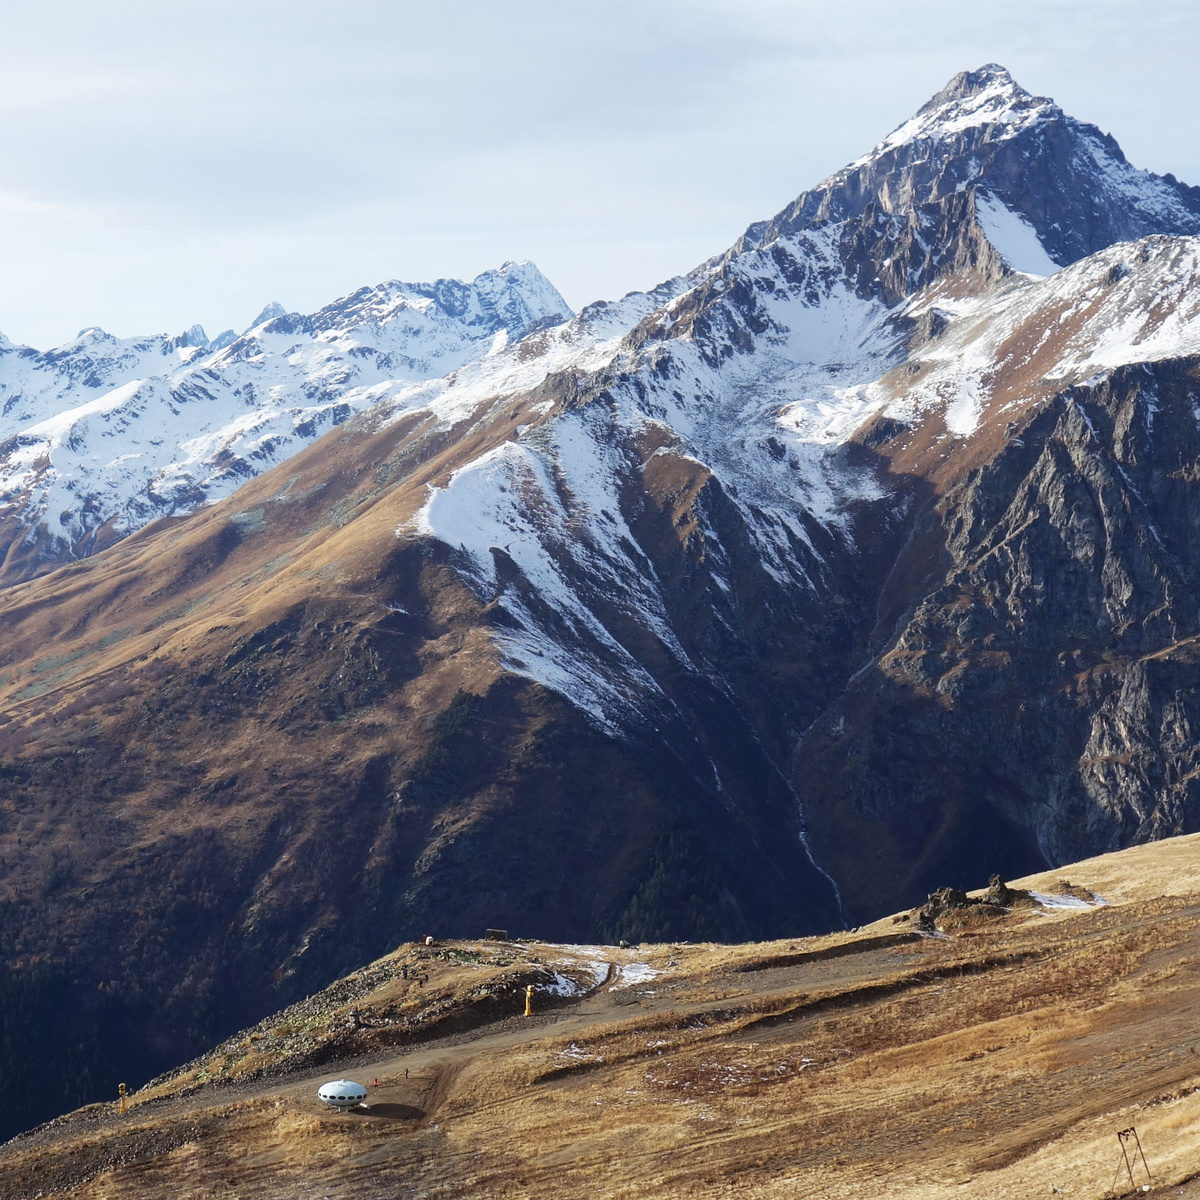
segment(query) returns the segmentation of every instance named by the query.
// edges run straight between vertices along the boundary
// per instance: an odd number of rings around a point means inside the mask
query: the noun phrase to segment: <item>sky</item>
[[[886,0],[506,0],[287,0],[86,0],[44,0],[6,7],[0,54],[0,334],[44,350],[95,324],[119,335],[245,327],[268,301],[309,312],[360,286],[390,279],[469,278],[508,259],[534,260],[574,307],[651,286],[728,247],[742,230],[873,146],[961,70],[999,61],[1029,90],[1114,134],[1133,163],[1199,185],[1200,7],[1191,0],[1004,0]]]

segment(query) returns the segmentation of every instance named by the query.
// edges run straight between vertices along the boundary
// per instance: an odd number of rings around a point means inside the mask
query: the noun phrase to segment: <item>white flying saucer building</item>
[[[318,1090],[318,1098],[328,1106],[343,1111],[356,1107],[366,1100],[368,1093],[365,1086],[345,1079],[324,1083]]]

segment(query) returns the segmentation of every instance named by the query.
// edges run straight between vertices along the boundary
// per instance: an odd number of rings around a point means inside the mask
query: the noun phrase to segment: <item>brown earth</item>
[[[1041,1194],[1099,1198],[1129,1191],[1116,1132],[1136,1127],[1156,1192],[1195,1196],[1200,1157],[1200,835],[1145,845],[1014,884],[1046,895],[1101,897],[1108,903],[1076,908],[1024,906],[950,936],[920,938],[911,913],[831,937],[748,945],[664,945],[631,949],[484,943],[404,948],[135,1094],[124,1118],[110,1105],[93,1105],[0,1147],[4,1197],[359,1197],[881,1196],[1015,1200]],[[345,1115],[324,1110],[314,1095],[319,1082],[342,1074],[372,1084],[367,1108]],[[552,970],[590,989],[580,998],[539,996],[534,1018],[519,1016],[525,981],[547,981]],[[1147,1182],[1139,1159],[1134,1183]]]

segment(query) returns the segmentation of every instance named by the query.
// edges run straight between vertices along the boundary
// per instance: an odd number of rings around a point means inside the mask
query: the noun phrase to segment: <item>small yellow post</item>
[[[119,1086],[118,1090],[119,1094],[119,1111],[120,1115],[126,1115],[126,1106],[127,1086],[123,1081]]]
[[[528,1017],[532,1015],[532,1000],[535,986],[531,984],[526,987],[526,1002],[524,1015]]]

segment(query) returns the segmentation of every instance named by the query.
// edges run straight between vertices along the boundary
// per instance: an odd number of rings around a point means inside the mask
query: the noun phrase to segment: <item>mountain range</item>
[[[159,517],[185,513],[229,495],[239,484],[282,461],[352,414],[484,357],[543,325],[559,323],[570,313],[566,302],[532,264],[509,263],[466,284],[449,280],[416,285],[392,282],[358,291],[310,315],[287,313],[277,302],[267,306],[241,336],[229,330],[210,342],[199,325],[176,337],[118,339],[97,328],[84,329],[74,341],[44,354],[0,340],[0,546],[5,552],[0,582],[13,582],[99,550]]]
[[[48,1112],[169,1064],[423,932],[476,935],[495,924],[558,940],[774,937],[859,923],[916,901],[939,884],[1021,873],[1200,826],[1197,753],[1200,529],[1200,190],[1131,167],[1114,141],[990,65],[957,77],[879,145],[685,276],[574,315],[532,264],[508,264],[469,283],[381,284],[306,316],[269,307],[245,334],[118,340],[93,329],[48,354],[0,343],[0,866],[1,1032],[14,1075]]]

